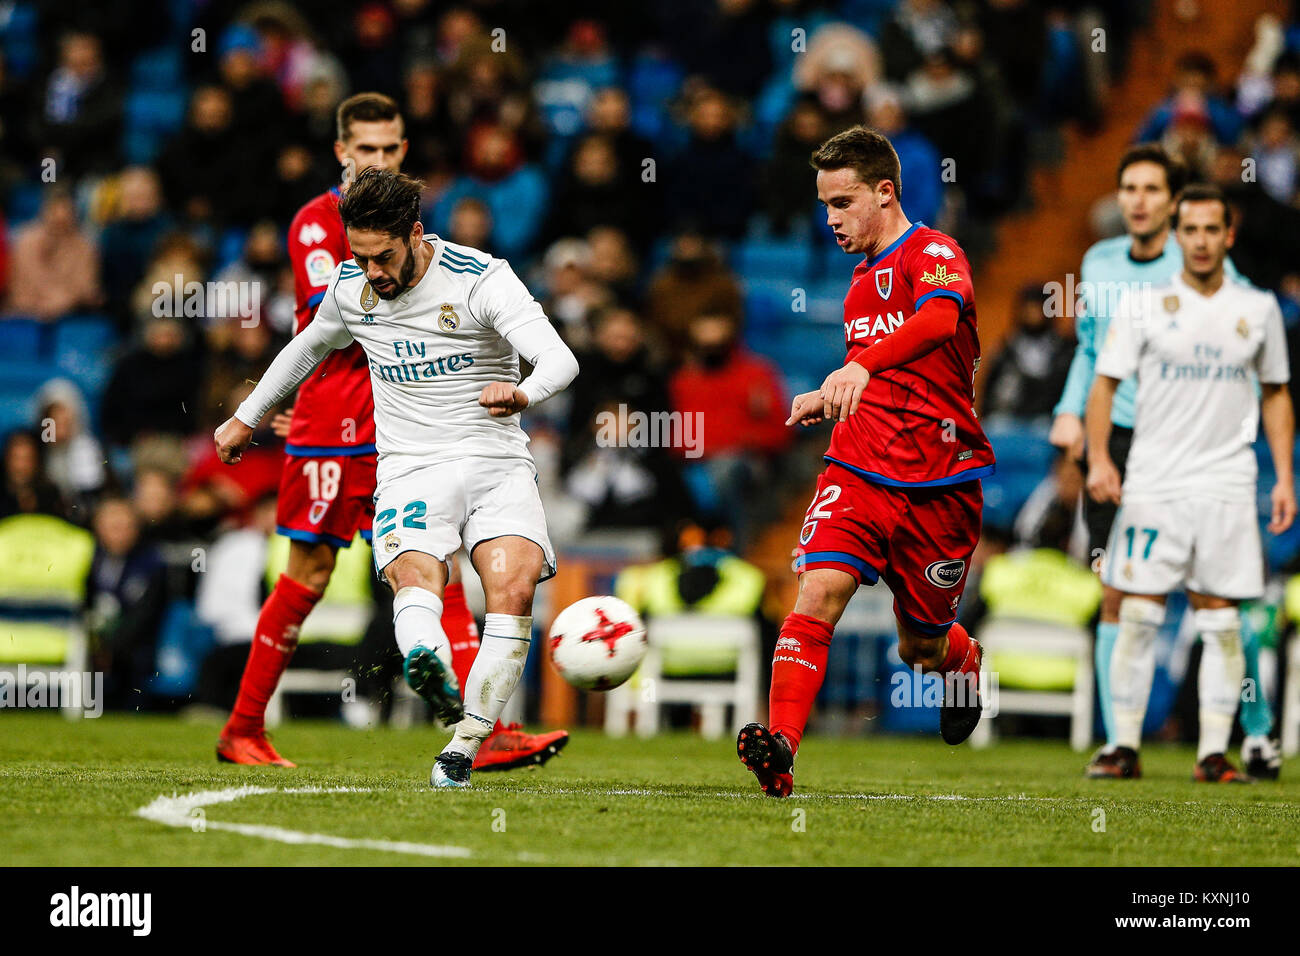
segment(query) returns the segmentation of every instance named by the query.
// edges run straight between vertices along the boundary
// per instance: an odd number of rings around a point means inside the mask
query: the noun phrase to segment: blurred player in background
[[[1076,320],[1078,343],[1065,388],[1056,407],[1050,441],[1082,463],[1084,448],[1083,417],[1099,354],[1111,320],[1111,311],[1125,289],[1164,284],[1183,268],[1183,254],[1170,229],[1174,198],[1186,182],[1186,170],[1158,144],[1132,146],[1121,158],[1117,172],[1117,199],[1127,234],[1095,243],[1084,255],[1080,272],[1081,295]],[[1116,749],[1109,674],[1111,657],[1118,633],[1120,591],[1106,585],[1095,641],[1095,660],[1100,708],[1107,741],[1085,769],[1092,778],[1136,778],[1141,770],[1126,750]],[[1281,761],[1280,747],[1268,737],[1274,718],[1265,695],[1259,694],[1242,705],[1240,720],[1248,738],[1243,745],[1250,774],[1277,777]],[[1137,382],[1133,378],[1122,383],[1114,395],[1108,453],[1123,478],[1133,430]],[[1097,573],[1116,513],[1116,505],[1084,495],[1084,506],[1091,553]],[[1259,637],[1247,632],[1243,636],[1249,675],[1259,684]],[[1224,261],[1228,279],[1241,279],[1230,259]]]
[[[371,541],[376,471],[374,408],[368,363],[360,344],[329,353],[299,387],[295,408],[286,416],[277,416],[278,431],[287,427],[286,456],[278,498],[277,531],[291,539],[288,567],[263,606],[235,705],[216,748],[219,761],[294,766],[278,754],[265,736],[264,710],[296,648],[298,630],[326,588],[335,565],[337,548],[349,546],[357,533]],[[338,209],[343,191],[336,186],[305,204],[289,225],[288,248],[295,279],[296,332],[301,333],[313,319],[337,265],[352,257]],[[375,166],[398,171],[408,150],[397,102],[379,93],[359,93],[338,105],[335,155],[343,170],[343,190],[358,173]],[[545,761],[567,742],[567,732],[530,736],[513,727],[499,727],[481,750],[477,769],[503,769]],[[467,606],[455,556],[449,559],[451,575],[443,595],[442,624],[450,640],[453,667],[463,687],[480,644],[477,629]]]
[[[1231,212],[1218,187],[1193,185],[1176,197],[1172,222],[1184,265],[1169,283],[1120,299],[1100,355],[1087,407],[1088,490],[1092,498],[1119,506],[1103,558],[1102,582],[1121,592],[1119,632],[1110,662],[1114,753],[1138,771],[1138,749],[1155,665],[1155,640],[1168,592],[1186,586],[1203,649],[1198,679],[1200,736],[1193,780],[1209,782],[1250,782],[1225,756],[1247,669],[1242,647],[1240,603],[1263,595],[1264,565],[1256,511],[1257,466],[1253,446],[1261,420],[1277,469],[1269,531],[1278,535],[1291,526],[1297,512],[1290,454],[1295,438],[1287,352],[1281,312],[1273,295],[1225,276],[1224,261],[1233,239]],[[1137,382],[1135,424],[1124,477],[1109,453],[1115,394],[1134,375]]]
[[[840,248],[865,259],[857,266],[843,306],[847,362],[814,391],[795,396],[787,425],[834,421],[829,451],[795,551],[799,588],[795,609],[783,622],[773,662],[768,726],[753,722],[740,730],[737,754],[769,797],[789,796],[793,787],[793,764],[814,699],[824,679],[832,630],[858,587],[884,578],[895,598],[900,657],[909,665],[945,675],[940,734],[949,745],[965,741],[980,719],[979,673],[982,649],[956,621],[956,611],[982,524],[981,478],[994,472],[994,455],[973,410],[973,377],[979,365],[979,345],[970,264],[953,238],[907,219],[902,209],[899,159],[887,137],[859,126],[830,138],[813,153],[818,195]]]
[[[237,462],[257,422],[333,351],[360,342],[370,367],[379,454],[373,551],[376,565],[394,591],[394,628],[408,683],[448,722],[457,721],[455,735],[436,760],[429,780],[434,787],[468,788],[473,762],[522,676],[532,633],[532,605],[536,584],[555,574],[555,558],[519,413],[565,388],[577,373],[577,362],[538,304],[505,261],[425,233],[419,218],[421,184],[394,171],[371,167],[352,181],[339,207],[354,261],[336,266],[314,320],[276,357],[252,394],[214,436],[221,460]],[[449,636],[441,625],[447,564],[464,542],[484,586],[487,610],[481,646],[462,689],[452,666]],[[518,382],[521,355],[534,370]]]

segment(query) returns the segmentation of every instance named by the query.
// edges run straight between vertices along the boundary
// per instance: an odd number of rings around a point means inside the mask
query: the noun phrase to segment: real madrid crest
[[[377,294],[373,289],[369,282],[366,282],[363,287],[360,298],[360,304],[362,309],[366,312],[372,311],[377,305],[379,300]]]
[[[1249,327],[1246,319],[1243,317],[1238,320],[1235,329],[1238,336],[1244,339],[1249,337]]]
[[[459,325],[459,318],[452,305],[444,302],[440,307],[440,312],[438,320],[438,324],[441,330],[449,332],[456,330]]]
[[[400,539],[395,533],[390,533],[384,537],[383,543],[384,547],[386,553],[394,553],[400,546]]]
[[[1164,297],[1163,302],[1163,306],[1166,312],[1172,313],[1178,311],[1180,303],[1178,295],[1169,295]]]

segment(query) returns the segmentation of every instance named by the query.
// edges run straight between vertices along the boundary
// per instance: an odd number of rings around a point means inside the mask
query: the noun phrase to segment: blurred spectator
[[[147,166],[127,167],[118,175],[112,211],[100,238],[99,248],[103,263],[103,274],[108,306],[123,326],[129,313],[130,297],[159,241],[171,226],[171,218],[164,209],[161,184],[156,172]]]
[[[1212,180],[1223,189],[1232,206],[1235,240],[1229,256],[1242,274],[1261,288],[1278,289],[1288,275],[1297,271],[1297,264],[1300,260],[1300,211],[1269,196],[1258,181],[1247,181],[1242,174],[1245,155],[1238,149],[1227,147],[1216,150]]]
[[[753,207],[754,163],[748,152],[740,146],[736,136],[737,118],[733,104],[717,90],[703,88],[694,95],[688,107],[687,121],[690,137],[685,147],[672,161],[667,172],[667,200],[670,222],[679,227],[687,226],[708,235],[739,239],[745,232],[748,217]]]
[[[647,413],[666,412],[670,409],[665,371],[656,363],[647,347],[641,322],[633,311],[623,306],[607,306],[593,311],[589,321],[591,329],[591,348],[578,351],[579,366],[583,371],[569,387],[570,404],[568,433],[571,441],[565,457],[565,468],[575,459],[577,450],[590,444],[589,427],[598,409],[611,404],[620,404]]]
[[[1064,387],[1074,352],[1074,342],[1060,333],[1046,313],[1041,284],[1029,284],[1022,289],[1009,336],[991,364],[984,394],[983,416],[987,418],[1000,415],[1022,418],[1049,416]]]
[[[140,437],[156,434],[184,437],[197,427],[200,365],[197,355],[189,343],[180,320],[169,317],[155,317],[147,321],[140,342],[117,363],[104,394],[101,413],[103,431],[108,441],[120,446],[129,446]]]
[[[675,356],[682,355],[688,344],[688,327],[695,317],[707,313],[741,315],[743,298],[741,288],[736,278],[723,262],[715,247],[699,233],[690,231],[679,234],[673,241],[669,260],[652,278],[647,294],[646,314],[659,333],[665,337]]]
[[[283,343],[274,339],[268,322],[249,323],[239,319],[225,319],[214,324],[209,331],[207,372],[202,388],[199,427],[205,432],[213,431],[233,414],[235,407],[228,404],[231,392],[244,383],[257,381],[275,357]]]
[[[57,486],[46,477],[45,455],[46,446],[34,432],[18,430],[9,433],[3,447],[3,474],[0,478],[0,518],[18,514],[47,514],[65,518],[65,506]]]
[[[404,81],[405,95],[402,111],[406,136],[410,144],[406,166],[421,175],[434,166],[445,164],[462,153],[463,145],[459,140],[459,133],[452,121],[447,108],[445,84],[442,77],[434,63],[421,61],[414,64],[407,70]]]
[[[589,251],[587,270],[590,277],[610,291],[616,300],[625,303],[634,303],[639,299],[638,260],[631,246],[627,234],[616,228],[608,226],[598,226],[587,233],[587,244]]]
[[[230,685],[222,691],[232,697],[247,657],[247,647],[253,637],[264,596],[269,539],[276,531],[276,500],[273,493],[262,498],[254,508],[249,522],[226,531],[216,537],[208,551],[205,573],[200,576],[196,591],[196,610],[198,617],[214,629],[219,646],[236,647],[238,652],[228,674],[223,674],[222,683]],[[204,665],[205,671],[217,663],[215,659]]]
[[[904,80],[921,67],[931,57],[948,47],[958,27],[958,22],[951,6],[941,0],[901,0],[890,19],[885,24],[880,38],[884,59],[886,76],[897,81]]]
[[[631,128],[631,106],[627,92],[619,86],[609,86],[597,91],[590,101],[586,115],[586,127],[589,132],[602,135],[612,146],[616,155],[620,178],[630,181],[634,178],[640,183],[644,159],[653,157],[655,153],[654,144]],[[652,186],[648,183],[641,184],[645,186]]]
[[[64,35],[59,44],[58,64],[49,76],[45,94],[41,135],[47,155],[56,158],[58,171],[65,176],[79,177],[84,175],[106,173],[118,165],[123,95],[105,68],[100,38],[90,32],[71,32]]]
[[[185,289],[192,283],[203,283],[207,278],[204,266],[206,250],[189,234],[180,231],[167,233],[159,240],[145,269],[130,297],[128,327],[140,329],[158,314],[171,315],[179,299],[182,311],[185,305]],[[206,298],[196,303],[190,318],[201,319],[206,317]]]
[[[249,232],[240,257],[216,274],[214,281],[225,284],[226,288],[237,292],[227,295],[224,303],[218,300],[209,302],[206,317],[209,323],[209,340],[214,329],[219,329],[217,346],[225,348],[226,342],[222,335],[229,327],[228,319],[238,319],[240,324],[263,324],[275,331],[290,332],[293,324],[276,324],[292,316],[294,301],[292,291],[283,291],[282,275],[289,267],[284,253],[283,232],[275,223],[263,219]]]
[[[1189,99],[1202,103],[1207,131],[1218,143],[1229,144],[1237,142],[1243,130],[1243,118],[1228,101],[1218,94],[1216,87],[1216,68],[1212,58],[1199,50],[1181,55],[1176,65],[1172,92],[1148,116],[1135,135],[1134,142],[1149,142],[1161,140],[1172,125],[1180,108],[1184,108]]]
[[[546,233],[551,238],[581,235],[598,226],[614,226],[641,243],[648,240],[653,222],[647,200],[650,195],[639,179],[625,176],[620,170],[618,154],[613,142],[602,134],[588,134],[579,138],[554,193]]]
[[[1014,548],[1050,548],[1066,554],[1085,565],[1090,565],[1093,557],[1088,555],[1088,532],[1079,497],[1085,493],[1083,471],[1068,452],[1059,452],[1056,457],[1051,470],[1035,488],[1017,513],[1012,531]]]
[[[542,63],[532,93],[542,113],[546,127],[561,146],[580,131],[584,115],[597,89],[613,85],[618,79],[618,63],[609,46],[604,26],[595,20],[580,18],[570,23],[559,48]]]
[[[145,465],[136,471],[132,500],[133,506],[140,521],[142,540],[161,545],[187,540],[193,537],[189,524],[179,510],[178,482],[174,475],[162,469]]]
[[[250,520],[253,508],[260,499],[277,491],[283,466],[283,442],[272,433],[269,416],[255,429],[250,447],[246,449],[237,465],[232,466],[221,463],[212,441],[204,442],[198,457],[181,482],[181,511],[196,529],[209,533],[223,522],[242,524]],[[252,383],[244,382],[234,388],[226,398],[225,407],[233,411],[253,389]]]
[[[451,211],[462,198],[472,196],[483,202],[491,212],[493,223],[492,241],[496,255],[509,259],[522,258],[538,235],[546,209],[548,189],[545,178],[538,168],[526,163],[522,147],[515,133],[502,123],[483,124],[469,134],[467,150],[467,173],[457,178],[437,202],[432,212],[435,231],[448,232]]]
[[[108,706],[120,708],[143,701],[143,690],[155,672],[155,646],[167,600],[165,568],[160,555],[153,546],[140,540],[138,518],[127,499],[112,497],[104,499],[95,511],[93,523],[96,545],[87,584],[86,603],[95,669],[105,671]]]
[[[571,238],[557,241],[547,251],[543,261],[545,294],[542,303],[547,316],[556,323],[563,338],[574,349],[585,349],[588,339],[587,316],[592,309],[609,301],[611,296],[607,288],[592,279],[589,270],[591,251],[587,243],[581,239]]]
[[[863,122],[863,97],[882,77],[882,64],[874,41],[863,31],[844,23],[832,23],[818,30],[810,38],[807,52],[796,59],[793,80],[796,90],[813,96],[826,119],[829,135]]]
[[[900,198],[909,220],[933,226],[937,221],[943,202],[942,159],[935,147],[920,133],[908,127],[900,98],[896,91],[881,84],[869,97],[868,124],[889,138],[899,157],[903,191]]]
[[[1251,151],[1256,164],[1256,176],[1263,190],[1279,203],[1291,205],[1296,197],[1298,168],[1300,164],[1300,140],[1286,110],[1277,106],[1267,108],[1259,117]]]
[[[252,211],[256,214],[266,214],[285,233],[297,211],[308,201],[331,185],[331,180],[322,170],[322,162],[319,157],[327,155],[324,151],[316,155],[300,143],[288,143],[274,156],[274,178],[272,182],[270,202]]]
[[[490,210],[482,201],[472,196],[465,196],[456,203],[451,210],[447,238],[452,242],[489,252],[493,222]]]
[[[637,421],[627,404],[610,402],[597,408],[582,429],[570,436],[576,450],[573,461],[565,474],[564,489],[586,507],[585,528],[638,528],[659,529],[670,526],[688,513],[689,501],[679,468],[668,451],[649,438],[634,438],[631,430]],[[667,410],[660,410],[658,414],[666,420]],[[642,433],[649,429],[643,424]]]
[[[771,459],[791,444],[792,432],[783,425],[788,399],[778,368],[767,359],[751,353],[740,343],[736,315],[720,311],[703,313],[689,325],[689,359],[670,379],[669,388],[673,409],[694,420],[700,438],[699,457],[685,460],[686,476],[699,512],[723,519],[735,529],[741,542],[747,546],[750,530],[766,518],[772,497],[761,490],[760,479],[769,469]]]
[[[262,41],[257,29],[242,23],[234,23],[222,35],[218,44],[218,67],[220,83],[229,96],[232,115],[231,136],[238,141],[244,162],[248,167],[257,168],[281,145],[288,126],[288,117],[283,98],[274,80],[268,76],[262,60]]]
[[[793,230],[807,229],[815,224],[815,204],[812,197],[815,175],[808,158],[829,135],[829,128],[824,115],[814,99],[804,98],[797,101],[776,132],[772,154],[761,175],[761,203],[773,232],[783,235]],[[904,180],[908,182],[910,200],[911,181],[904,172]]]
[[[187,126],[168,143],[157,162],[168,203],[189,220],[198,222],[247,223],[266,205],[270,180],[266,151],[256,144],[264,142],[261,130],[246,138],[238,135],[231,94],[221,86],[211,85],[197,88],[191,99]],[[250,170],[259,170],[259,175],[250,175]],[[257,147],[250,157],[249,146]]]
[[[1204,94],[1192,92],[1182,92],[1177,95],[1161,144],[1169,154],[1181,162],[1187,169],[1189,182],[1203,181],[1210,175],[1216,149],[1216,144],[1211,127],[1211,117]]]
[[[7,310],[11,314],[35,317],[45,321],[55,321],[71,313],[99,305],[103,299],[100,283],[99,253],[93,241],[81,228],[73,198],[62,189],[53,189],[43,204],[39,218],[16,232],[13,243]]]
[[[35,154],[34,124],[32,116],[34,96],[28,84],[14,74],[3,50],[0,50],[0,117],[4,118],[0,125],[0,188],[7,194],[10,186],[28,170],[24,169]]]
[[[67,506],[68,519],[83,526],[88,523],[92,502],[107,482],[104,451],[91,430],[84,399],[78,387],[67,379],[53,379],[42,388],[37,398],[43,435],[49,436],[45,459],[46,475],[59,490]]]
[[[699,10],[690,29],[677,38],[676,48],[680,51],[687,70],[706,79],[709,84],[728,95],[740,98],[752,98],[759,92],[772,66],[765,11],[756,0],[717,0],[706,9]]]

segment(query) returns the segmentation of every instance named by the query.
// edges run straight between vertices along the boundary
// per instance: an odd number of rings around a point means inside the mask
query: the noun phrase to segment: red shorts
[[[964,589],[971,557],[981,534],[982,488],[978,479],[939,487],[897,487],[874,483],[833,462],[819,477],[816,495],[805,516],[794,568],[798,573],[819,568],[834,568],[852,573],[860,583],[873,585],[882,577],[893,594],[895,614],[908,629],[924,635],[944,635],[956,618],[956,609]]]
[[[325,542],[340,547],[349,547],[358,530],[369,542],[373,520],[377,460],[373,454],[352,456],[286,456],[280,483],[277,506],[277,532],[291,539],[311,543]]]

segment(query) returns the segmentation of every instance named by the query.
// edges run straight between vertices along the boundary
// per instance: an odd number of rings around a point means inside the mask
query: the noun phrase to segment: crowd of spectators
[[[0,513],[54,512],[97,532],[109,592],[148,578],[156,550],[172,596],[192,596],[195,582],[184,574],[194,545],[248,524],[279,482],[279,441],[267,430],[237,469],[219,467],[209,438],[292,332],[293,283],[285,252],[287,223],[304,202],[338,182],[333,109],[349,93],[376,89],[400,100],[410,147],[404,169],[425,182],[425,229],[511,259],[582,361],[583,373],[563,399],[538,410],[534,449],[558,470],[547,483],[574,504],[570,536],[597,527],[662,527],[691,515],[729,524],[743,548],[781,503],[773,485],[798,438],[780,426],[790,391],[779,361],[750,347],[745,283],[733,253],[740,242],[772,236],[829,250],[807,155],[825,136],[866,121],[888,132],[902,158],[903,203],[912,218],[955,231],[978,257],[998,216],[1029,204],[1027,167],[1059,152],[1061,123],[1096,123],[1104,78],[1083,65],[1088,27],[1102,18],[1116,52],[1106,65],[1118,72],[1136,16],[1126,3],[1044,5],[1027,0],[666,0],[656,3],[385,0],[363,3],[109,0],[75,9],[47,0],[17,0],[0,31],[0,312],[14,320],[52,325],[89,315],[104,317],[114,334],[98,360],[104,374],[50,384],[32,421],[5,441]],[[1257,154],[1267,216],[1294,200],[1294,127],[1300,83],[1283,56],[1257,86],[1232,143]],[[989,398],[1009,414],[1031,413],[1018,400],[1054,383],[1065,343],[1045,339],[1027,310]],[[620,410],[709,415],[700,455],[600,440],[600,415]],[[208,280],[257,285],[252,313],[232,315],[158,307]],[[1178,130],[1189,97],[1178,94],[1163,125]],[[1242,113],[1203,90],[1205,109]]]

